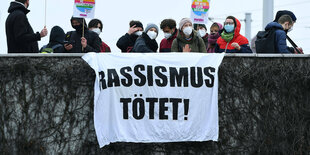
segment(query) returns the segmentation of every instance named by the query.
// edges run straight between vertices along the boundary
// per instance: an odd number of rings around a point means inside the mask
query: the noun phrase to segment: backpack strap
[[[53,46],[52,49],[54,50],[59,47],[60,47],[64,46],[61,44],[57,44]]]
[[[296,47],[298,47],[292,39],[287,35],[286,35],[288,40],[297,52],[298,54],[302,54],[302,52]]]

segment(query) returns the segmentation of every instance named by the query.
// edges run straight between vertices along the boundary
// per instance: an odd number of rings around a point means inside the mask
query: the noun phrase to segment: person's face
[[[226,19],[224,25],[234,25],[235,28],[235,25],[233,19]]]
[[[182,28],[182,32],[186,27],[192,27],[192,24],[189,22],[188,22],[184,24]]]
[[[201,26],[197,26],[197,31],[200,30],[207,30],[205,28]]]
[[[286,30],[288,30],[292,28],[294,24],[293,22],[293,24],[289,24],[289,22],[285,22],[283,25],[283,29]]]
[[[150,28],[149,31],[153,31],[157,33],[158,33],[156,29],[157,28]]]
[[[99,28],[101,31],[101,28],[102,26],[99,22],[96,27],[92,27],[88,29],[90,30],[94,30],[92,29]]]
[[[72,26],[77,26],[82,25],[76,20],[72,20]]]
[[[175,28],[171,29],[169,27],[165,27],[163,30],[164,33],[168,33],[173,34],[175,30]]]
[[[211,27],[210,32],[211,34],[215,34],[219,32],[219,28],[214,26],[215,27]]]
[[[29,8],[29,4],[30,4],[29,0],[27,0],[25,4],[26,8]]]

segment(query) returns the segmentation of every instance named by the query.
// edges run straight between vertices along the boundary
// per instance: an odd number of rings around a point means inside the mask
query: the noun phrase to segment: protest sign
[[[191,9],[191,21],[192,19],[193,23],[200,24],[207,24],[208,20],[208,14],[210,7],[210,0],[192,0]]]
[[[75,0],[74,5],[74,10],[73,17],[88,18],[94,18],[95,12],[95,0]]]

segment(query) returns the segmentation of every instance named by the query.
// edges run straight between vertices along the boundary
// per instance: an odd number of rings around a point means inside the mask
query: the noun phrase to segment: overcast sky
[[[181,19],[185,17],[190,17],[191,0],[122,0],[115,1],[111,0],[97,0],[95,17],[103,21],[103,32],[100,36],[111,48],[113,52],[117,52],[121,51],[116,46],[117,40],[128,31],[130,19],[139,20],[146,26],[150,22],[159,25],[162,20],[168,18],[172,18],[176,20],[178,24]],[[211,0],[209,16],[215,18],[214,21],[223,23],[225,18],[229,15],[232,15],[243,21],[246,12],[252,13],[252,37],[257,34],[258,31],[262,30],[262,12],[263,0]],[[296,43],[296,44],[303,48],[305,52],[310,54],[310,15],[307,10],[310,8],[310,0],[274,0],[275,5],[274,14],[279,10],[283,10],[284,9],[293,11],[297,17],[297,22],[294,26],[294,30],[288,34]],[[73,4],[74,0],[47,0],[47,27],[49,31],[55,25],[61,26],[65,31],[65,32],[73,30],[71,26],[70,21],[73,11]],[[30,0],[30,8],[31,11],[27,16],[35,32],[36,31],[40,31],[44,25],[44,12],[45,0]],[[5,21],[8,15],[7,11],[11,0],[3,0],[0,9],[0,54],[4,54],[7,53],[6,37],[5,32]],[[40,47],[48,43],[49,39],[49,35],[38,42]],[[163,33],[161,30],[156,41],[159,43],[163,37]],[[241,34],[244,35],[245,29],[244,22],[242,22],[242,27]],[[209,28],[213,21],[210,21],[207,26]]]

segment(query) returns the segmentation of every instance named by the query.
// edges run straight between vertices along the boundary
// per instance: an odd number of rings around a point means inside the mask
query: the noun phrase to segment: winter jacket
[[[119,39],[116,45],[117,45],[118,48],[121,49],[122,52],[127,53],[129,51],[131,51],[138,37],[137,35],[133,34],[130,35],[127,33]]]
[[[221,53],[226,51],[226,53],[252,53],[252,52],[249,46],[249,42],[248,42],[247,38],[246,38],[240,34],[241,25],[240,21],[236,18],[235,19],[236,27],[234,31],[234,36],[232,40],[228,43],[221,37],[217,40],[217,43],[215,48],[215,52],[217,53]],[[240,50],[234,49],[236,48],[232,46],[232,43],[238,43],[241,48]]]
[[[111,52],[111,50],[109,46],[105,43],[104,44],[103,40],[100,46],[100,52],[104,53]]]
[[[205,44],[206,48],[207,51],[208,47],[208,42],[209,34],[207,34],[203,37],[202,38]]]
[[[136,41],[134,46],[132,50],[133,53],[152,53],[157,51],[158,47],[158,45],[155,39],[153,40],[150,39],[148,35],[144,32],[143,33]]]
[[[56,27],[53,27],[50,34],[50,38],[49,43],[44,47],[47,48],[51,48],[58,45],[58,47],[53,50],[55,54],[56,53],[64,53],[66,52],[63,45],[64,44],[65,36],[64,30],[60,27],[58,26],[54,26]],[[41,48],[40,52],[41,52],[43,48]]]
[[[171,48],[173,41],[177,36],[178,34],[178,30],[176,29],[174,33],[170,38],[166,39],[167,38],[162,39],[162,40],[160,44],[160,50],[158,51],[163,52],[171,52]]]
[[[39,32],[34,33],[34,32],[26,16],[30,11],[23,5],[21,3],[13,1],[12,3],[11,1],[8,11],[10,13],[6,21],[6,31],[7,39],[8,53],[38,53],[39,51],[38,45],[37,41],[41,40],[41,37]]]
[[[85,31],[84,29],[84,36],[86,39],[87,41],[87,45],[82,52],[82,47],[81,43],[82,33],[80,32],[75,31],[71,31],[66,34],[66,41],[68,41],[68,43],[73,45],[73,47],[70,51],[66,51],[66,52],[71,53],[80,53],[95,52],[99,52],[100,50],[100,48],[101,42],[99,37],[98,34],[92,31],[90,31],[86,29]]]
[[[278,24],[280,23],[274,22],[272,22],[268,24],[265,29],[267,31],[273,28],[276,29],[275,34],[275,41],[274,43],[275,47],[275,51],[278,53],[291,53],[288,48],[289,48],[286,43],[286,33],[283,29],[282,25]]]
[[[171,51],[174,52],[183,52],[183,48],[184,48],[186,44],[190,44],[189,45],[191,49],[191,52],[195,52],[206,53],[206,47],[204,42],[202,38],[198,36],[197,37],[197,32],[193,30],[192,36],[191,34],[192,39],[188,41],[186,40],[184,35],[183,32],[179,32],[176,39],[173,41]]]

